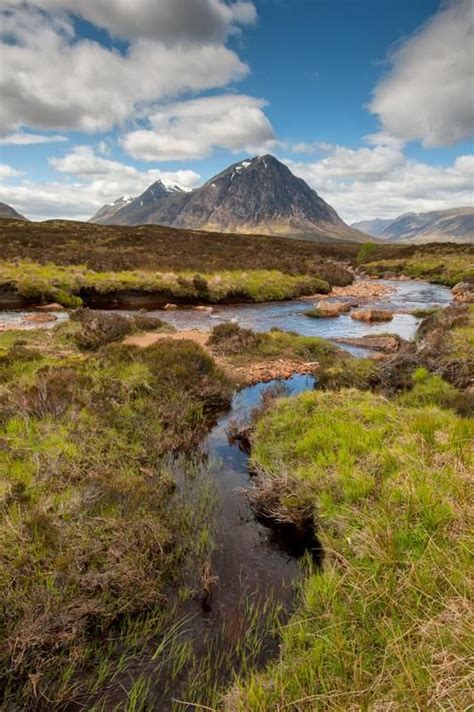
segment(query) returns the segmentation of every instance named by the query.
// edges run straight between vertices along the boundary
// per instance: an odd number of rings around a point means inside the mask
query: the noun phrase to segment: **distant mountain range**
[[[234,233],[278,235],[319,240],[334,239],[356,241],[365,241],[368,237],[345,224],[333,208],[329,205],[302,179],[295,176],[288,167],[269,154],[248,159],[232,165],[195,190],[188,191],[177,185],[157,181],[141,195],[131,201],[122,198],[112,205],[105,206],[90,220],[97,223],[127,225],[158,224],[181,228]]]
[[[422,213],[406,213],[394,219],[377,219],[353,223],[352,227],[386,242],[423,243],[446,241],[462,243],[474,242],[474,208],[468,207],[462,207],[445,210]]]
[[[0,218],[7,218],[20,220],[27,221],[28,219],[24,216],[19,213],[12,207],[4,203],[0,202]]]

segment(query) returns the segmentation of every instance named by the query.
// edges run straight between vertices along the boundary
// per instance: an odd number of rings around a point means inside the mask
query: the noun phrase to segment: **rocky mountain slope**
[[[438,242],[446,241],[459,243],[474,242],[474,208],[468,207],[460,207],[447,210],[422,213],[407,213],[392,220],[383,220],[379,219],[354,223],[352,227],[387,242],[421,243]]]
[[[120,210],[130,204],[134,199],[134,197],[128,196],[122,196],[112,203],[106,204],[96,212],[92,218],[88,221],[92,223],[104,224],[116,214]]]
[[[0,218],[4,218],[15,219],[25,221],[29,221],[26,217],[17,212],[14,208],[4,203],[0,202]]]
[[[233,233],[279,235],[320,240],[335,239],[365,241],[368,237],[347,226],[337,214],[335,210],[301,179],[292,174],[288,167],[272,156],[267,155],[256,157],[234,164],[194,190],[186,192],[176,187],[172,190],[166,188],[158,181],[132,202],[117,211],[110,217],[94,221],[106,224],[137,225],[142,224],[161,224],[175,227]]]

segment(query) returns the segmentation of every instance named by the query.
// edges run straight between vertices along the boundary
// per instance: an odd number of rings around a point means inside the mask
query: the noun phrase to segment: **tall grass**
[[[253,453],[254,464],[266,476],[267,486],[283,482],[281,506],[287,508],[312,507],[325,553],[324,572],[308,577],[299,610],[283,631],[281,659],[263,674],[255,674],[235,687],[231,709],[248,711],[381,709],[402,710],[467,709],[472,700],[472,572],[470,550],[472,543],[471,509],[474,423],[434,406],[406,407],[368,393],[351,391],[306,393],[293,400],[281,401],[258,424]]]

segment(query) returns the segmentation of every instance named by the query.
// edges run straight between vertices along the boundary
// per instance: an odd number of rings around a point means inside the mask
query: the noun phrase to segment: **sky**
[[[191,189],[231,164],[254,154],[272,153],[311,185],[348,222],[474,204],[474,3],[470,0],[94,0],[0,0],[0,198],[31,219],[65,218],[83,220],[122,195],[137,196],[157,179],[166,178]]]

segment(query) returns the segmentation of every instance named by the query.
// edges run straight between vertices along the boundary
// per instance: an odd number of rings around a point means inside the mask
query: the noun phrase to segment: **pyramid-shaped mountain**
[[[346,225],[331,206],[324,201],[304,180],[295,176],[286,165],[270,155],[262,155],[234,164],[208,181],[202,187],[186,192],[176,187],[172,190],[157,188],[157,182],[132,202],[116,212],[104,222],[108,224],[138,225],[143,224],[159,224],[183,228],[236,233],[278,235],[323,240],[330,238],[360,241],[368,238]]]

